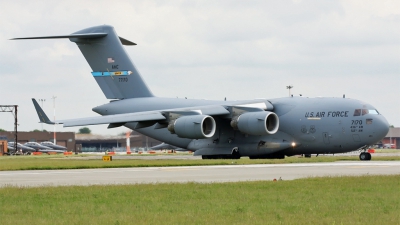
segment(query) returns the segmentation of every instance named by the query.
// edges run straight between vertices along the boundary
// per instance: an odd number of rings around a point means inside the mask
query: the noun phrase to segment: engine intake
[[[216,130],[216,125],[215,121],[212,116],[202,115],[194,115],[190,116],[182,116],[175,120],[170,122],[168,126],[168,130],[172,133],[176,133],[179,137],[183,138],[200,139],[209,138],[213,136]]]
[[[262,111],[260,112],[252,112],[241,114],[240,116],[232,118],[231,125],[233,128],[250,135],[263,135],[274,134],[278,131],[279,127],[279,118],[275,113],[267,111]]]

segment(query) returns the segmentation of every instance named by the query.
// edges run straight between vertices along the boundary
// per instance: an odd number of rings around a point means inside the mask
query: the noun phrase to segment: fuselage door
[[[329,144],[330,142],[329,137],[329,133],[328,132],[324,132],[322,133],[323,137],[323,140],[325,144]]]

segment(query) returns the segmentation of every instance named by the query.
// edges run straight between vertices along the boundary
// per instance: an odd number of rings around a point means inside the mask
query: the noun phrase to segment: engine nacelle
[[[274,134],[278,131],[279,125],[279,118],[275,113],[267,111],[261,111],[259,112],[250,112],[242,114],[239,116],[232,119],[231,124],[233,128],[250,135],[263,135]]]
[[[216,130],[216,123],[213,117],[205,115],[192,115],[190,116],[182,116],[175,120],[171,122],[168,126],[168,130],[172,133],[176,133],[179,137],[183,138],[200,139],[209,138],[213,136]]]

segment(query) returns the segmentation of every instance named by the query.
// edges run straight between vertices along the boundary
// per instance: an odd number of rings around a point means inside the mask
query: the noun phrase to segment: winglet
[[[45,114],[43,110],[39,105],[37,101],[33,98],[32,99],[33,103],[35,107],[37,113],[41,123],[51,124],[55,124],[55,122],[49,120],[49,119],[46,114]]]

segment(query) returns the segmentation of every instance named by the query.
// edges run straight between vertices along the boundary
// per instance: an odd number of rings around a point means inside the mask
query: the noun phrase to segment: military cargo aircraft
[[[129,57],[122,45],[137,45],[126,39],[119,37],[112,26],[102,25],[84,29],[69,35],[38,37],[16,38],[11,40],[67,38],[77,45],[92,69],[92,75],[110,102],[91,109],[102,116],[67,120],[50,121],[35,99],[32,99],[41,122],[49,124],[62,124],[66,127],[102,124],[109,124],[109,128],[124,126],[173,146],[194,151],[194,155],[202,155],[202,159],[225,158],[239,158],[246,155],[252,159],[263,158],[280,158],[301,154],[319,154],[342,153],[361,149],[360,160],[370,160],[371,156],[366,150],[385,136],[390,128],[385,118],[372,105],[358,100],[346,98],[324,98],[290,97],[271,99],[261,99],[242,101],[223,101],[201,100],[156,97],[150,90]]]

